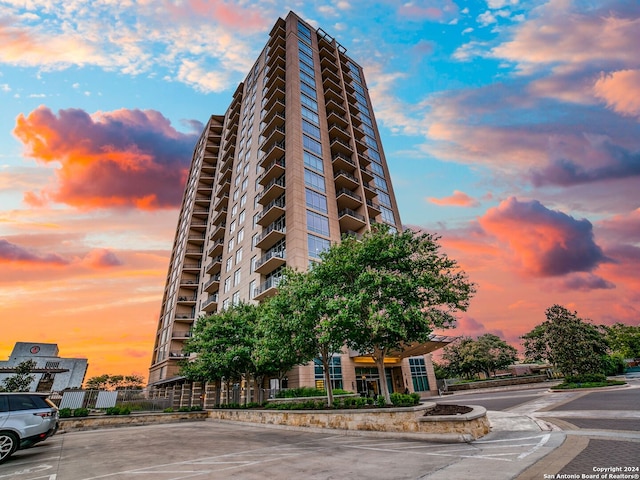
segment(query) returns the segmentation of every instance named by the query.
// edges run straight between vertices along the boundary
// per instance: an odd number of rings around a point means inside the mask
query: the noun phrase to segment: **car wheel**
[[[14,453],[18,446],[18,440],[15,434],[8,432],[0,432],[0,463],[2,463]]]

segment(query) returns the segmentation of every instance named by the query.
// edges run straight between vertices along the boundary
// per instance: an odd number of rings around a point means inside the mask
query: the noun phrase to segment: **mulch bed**
[[[471,412],[472,408],[466,406],[438,404],[434,408],[427,410],[424,414],[424,416],[445,415],[454,415],[465,414]]]

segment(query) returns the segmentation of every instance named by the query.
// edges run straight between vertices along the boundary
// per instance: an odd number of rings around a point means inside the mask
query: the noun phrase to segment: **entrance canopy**
[[[385,364],[399,364],[403,358],[418,356],[433,352],[444,347],[458,338],[449,336],[431,334],[428,341],[422,343],[418,342],[404,344],[398,349],[390,351],[385,358]],[[350,355],[354,362],[361,363],[373,363],[371,356],[363,354],[357,351],[351,350]]]

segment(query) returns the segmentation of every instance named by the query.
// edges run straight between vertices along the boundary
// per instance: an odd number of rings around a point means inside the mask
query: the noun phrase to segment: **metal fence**
[[[150,396],[146,390],[116,390],[112,391],[98,390],[71,390],[58,393],[51,394],[49,398],[60,408],[68,408],[75,409],[79,408],[96,409],[104,409],[116,406],[121,407],[126,407],[133,411],[160,411],[173,406],[173,397],[172,392],[167,392],[167,396],[159,397]]]

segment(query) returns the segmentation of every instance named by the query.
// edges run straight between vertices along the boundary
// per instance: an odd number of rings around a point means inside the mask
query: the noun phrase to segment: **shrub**
[[[380,395],[379,394],[375,400],[375,404],[379,407],[385,407],[386,405],[386,401],[384,397],[385,396]]]
[[[78,408],[74,410],[73,411],[73,417],[87,417],[89,414],[89,410],[86,408]]]
[[[392,393],[390,396],[391,401],[394,406],[411,406],[419,404],[419,394],[414,394]]]
[[[63,409],[59,409],[58,415],[59,413],[59,418],[68,418],[72,416],[72,409],[68,408],[61,408]]]
[[[564,383],[593,383],[606,382],[606,376],[603,374],[592,373],[592,374],[571,375],[565,377]]]
[[[203,407],[201,406],[192,406],[191,409],[191,411],[202,411],[203,409]]]
[[[163,413],[173,413],[174,411],[175,410],[171,407],[170,407],[163,409]]]
[[[106,409],[106,415],[128,415],[131,413],[131,409],[129,407],[125,407],[113,406],[115,407],[110,407]]]
[[[179,407],[178,412],[189,412],[191,411],[191,407],[185,406],[181,407]]]

